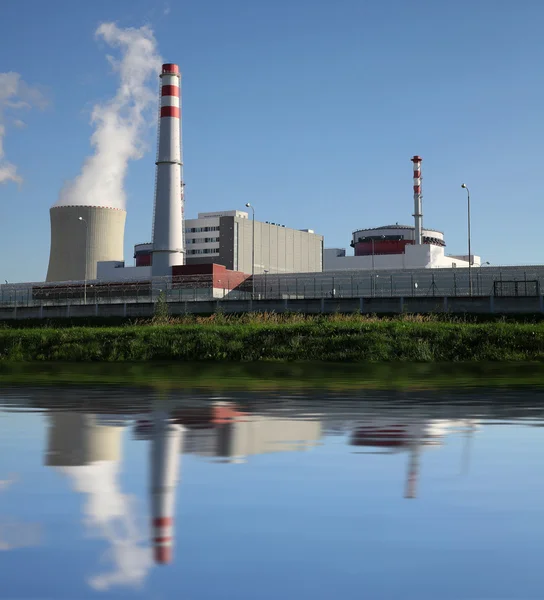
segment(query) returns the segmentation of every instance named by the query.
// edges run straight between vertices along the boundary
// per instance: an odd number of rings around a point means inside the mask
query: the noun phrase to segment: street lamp
[[[269,270],[263,270],[264,274],[264,299],[267,299],[267,275],[269,272]]]
[[[461,183],[461,187],[467,191],[467,213],[468,235],[468,246],[469,278],[469,292],[471,297],[473,293],[472,278],[471,266],[472,268],[471,243],[471,230],[470,207],[470,192],[468,187],[465,183]]]
[[[88,223],[84,218],[80,216],[78,220],[83,222],[85,225],[85,268],[84,292],[84,304],[86,304],[87,296],[87,278],[88,246]]]
[[[255,282],[254,278],[255,270],[255,211],[253,206],[249,202],[244,205],[248,208],[251,208],[252,212],[252,300],[255,296]]]

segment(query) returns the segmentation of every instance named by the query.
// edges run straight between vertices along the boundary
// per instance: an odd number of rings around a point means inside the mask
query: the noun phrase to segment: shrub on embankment
[[[117,327],[88,327],[17,329],[9,328],[0,329],[0,361],[140,361],[163,360],[186,361],[252,361],[265,360],[288,361],[357,361],[384,362],[401,361],[424,362],[497,361],[544,361],[544,325],[536,323],[527,324],[506,322],[478,323],[413,318],[379,319],[356,317],[309,317],[286,319],[230,319],[223,316],[213,316],[206,319],[193,319],[189,324],[142,324]]]

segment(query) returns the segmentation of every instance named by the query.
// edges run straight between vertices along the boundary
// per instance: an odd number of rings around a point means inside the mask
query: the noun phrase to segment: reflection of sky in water
[[[183,459],[176,494],[174,559],[169,566],[152,565],[149,547],[149,440],[134,440],[129,427],[124,430],[121,460],[76,467],[44,467],[47,421],[45,414],[1,414],[0,481],[17,474],[16,483],[0,493],[0,514],[22,523],[40,524],[41,544],[2,552],[2,596],[18,598],[54,597],[63,598],[121,597],[180,598],[318,598],[345,597],[438,599],[487,598],[542,598],[544,575],[539,563],[544,535],[543,429],[525,424],[480,424],[470,441],[462,424],[447,428],[434,424],[440,444],[421,449],[416,500],[403,498],[410,465],[408,449],[382,454],[383,448],[349,445],[349,430],[323,436],[321,443],[299,451],[293,449],[252,455],[242,464],[220,462],[209,456],[209,439],[201,456],[193,446]]]

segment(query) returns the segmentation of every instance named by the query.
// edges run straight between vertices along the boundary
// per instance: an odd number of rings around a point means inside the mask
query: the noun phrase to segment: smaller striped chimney
[[[421,165],[422,159],[420,156],[414,155],[411,160],[413,163],[413,181],[414,203],[414,213],[413,215],[415,223],[414,242],[417,246],[422,244],[422,204],[421,181]]]
[[[404,498],[409,499],[415,499],[417,496],[417,488],[420,464],[420,447],[417,443],[417,440],[413,440],[412,443],[413,444],[410,450],[410,457]]]
[[[171,422],[168,413],[163,411],[155,411],[153,415],[153,434],[151,444],[151,475],[150,480],[152,524],[152,543],[154,551],[154,559],[157,564],[167,564],[172,561],[175,532],[174,522],[175,506],[175,492],[178,481],[179,459],[185,429]]]

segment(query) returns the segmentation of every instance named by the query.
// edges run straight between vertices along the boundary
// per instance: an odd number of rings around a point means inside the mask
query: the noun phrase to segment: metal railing
[[[254,300],[290,299],[420,297],[470,297],[470,283],[468,269],[423,269],[411,271],[381,272],[354,271],[302,274],[264,274],[255,276]],[[227,275],[213,285],[211,275],[197,275],[174,278],[155,278],[151,281],[130,281],[113,283],[93,281],[87,283],[86,292],[87,304],[156,303],[161,297],[167,302],[191,302],[211,300],[238,300],[251,298],[253,289],[251,276],[241,282],[239,278],[231,281]],[[529,267],[475,268],[472,274],[472,296],[540,296],[544,283],[544,266]],[[0,307],[29,306],[56,306],[84,304],[85,289],[84,282],[68,282],[56,284],[32,283],[0,285]]]

